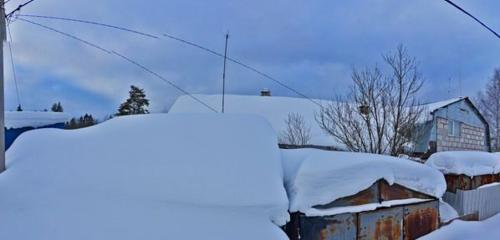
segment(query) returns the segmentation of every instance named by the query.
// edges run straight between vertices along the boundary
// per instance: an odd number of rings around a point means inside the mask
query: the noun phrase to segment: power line
[[[17,18],[20,20],[43,28],[57,33],[77,41],[81,42],[85,44],[101,51],[105,53],[114,55],[136,66],[167,83],[182,93],[187,95],[204,106],[215,112],[219,112],[218,111],[204,102],[185,90],[165,78],[159,74],[150,69],[134,60],[119,53],[113,50],[109,50],[102,47],[96,44],[83,39],[68,33],[63,32],[54,28],[38,23],[21,18]]]
[[[320,107],[322,107],[322,105],[316,101],[310,98],[304,94],[290,87],[281,81],[257,69],[238,60],[230,57],[226,57],[229,61],[241,66],[267,79],[272,81],[285,88],[306,99],[312,102]],[[168,34],[162,34],[162,35],[174,40],[178,41],[183,43],[200,49],[210,53],[219,57],[224,58],[224,54],[222,54],[208,48],[202,46],[193,42],[178,38]]]
[[[480,24],[492,33],[498,38],[500,38],[500,35],[477,18],[467,11],[450,0],[443,0],[445,1],[462,12],[470,17]]]
[[[13,14],[19,11],[25,6],[33,2],[35,0],[30,0],[22,4],[18,5],[18,7],[17,8],[13,10],[5,16],[6,19],[10,19],[8,18],[12,17]]]
[[[95,25],[114,29],[128,32],[140,35],[151,38],[158,39],[159,39],[159,37],[152,34],[147,33],[132,29],[113,25],[92,21],[77,19],[49,16],[36,15],[26,14],[20,14],[16,16],[25,17],[39,18],[48,19],[61,20],[65,21],[78,22],[82,23]]]
[[[17,78],[15,65],[13,55],[13,51],[11,46],[11,42],[13,42],[9,24],[8,26],[7,24],[7,32],[9,36],[10,40],[9,42],[8,40],[8,44],[10,55],[12,69],[16,92],[17,100],[19,107],[21,107],[21,103],[19,91]]]
[[[143,32],[123,27],[98,22],[79,19],[60,17],[37,15],[29,15],[19,14],[18,16],[26,17],[41,18],[59,20],[83,23],[105,27],[121,30],[157,39],[159,38],[157,35]],[[227,60],[234,63],[263,77],[274,82],[284,88],[304,98],[321,107],[322,105],[299,91],[289,86],[283,82],[259,70],[258,69],[233,58],[227,57]],[[177,41],[182,43],[199,49],[212,54],[219,57],[224,58],[224,54],[218,52],[209,48],[203,46],[199,44],[180,38],[170,34],[163,33],[161,36]]]
[[[51,27],[38,23],[25,19],[21,18],[17,18],[18,20],[26,22],[46,29],[52,31],[81,42],[87,45],[100,50],[106,53],[111,54],[113,53],[109,50],[103,48],[95,44],[75,36],[61,31]]]
[[[197,98],[188,92],[186,91],[174,84],[170,81],[164,78],[164,77],[153,71],[141,64],[121,54],[114,51],[112,51],[113,53],[114,54],[131,63],[156,77],[166,82],[178,90],[189,96],[196,101],[213,111],[217,113],[218,111],[201,100]]]

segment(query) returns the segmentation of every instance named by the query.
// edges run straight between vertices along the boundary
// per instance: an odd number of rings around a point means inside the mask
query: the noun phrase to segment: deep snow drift
[[[288,217],[288,202],[282,179],[282,167],[275,133],[266,121],[254,116],[211,114],[154,114],[117,118],[96,126],[79,130],[44,129],[27,132],[20,137],[7,153],[7,170],[0,175],[0,239],[38,239],[57,240],[118,239],[122,240],[133,239],[286,239],[285,235],[273,222],[283,225]]]
[[[446,183],[444,177],[439,171],[418,163],[409,160],[380,155],[361,153],[337,152],[308,149],[298,150],[281,150],[285,174],[285,184],[289,198],[291,212],[299,211],[311,215],[319,215],[318,211],[311,210],[312,206],[327,204],[337,199],[355,194],[368,188],[379,179],[384,179],[391,184],[395,183],[420,192],[439,198],[443,195],[446,189]],[[355,211],[352,208],[345,211]]]
[[[225,113],[232,113],[254,114],[262,117],[269,121],[278,134],[287,128],[285,121],[290,113],[295,113],[299,114],[303,117],[307,127],[310,127],[311,135],[310,144],[326,146],[332,146],[343,149],[346,146],[335,141],[335,139],[327,134],[320,128],[315,119],[316,114],[320,112],[320,107],[309,100],[301,98],[283,97],[274,96],[270,97],[243,95],[225,95]],[[211,111],[188,96],[180,96],[170,109],[170,113],[198,113],[209,112]],[[222,95],[194,95],[216,109],[220,109]],[[329,101],[321,100],[314,100],[325,105]]]
[[[500,172],[500,155],[492,153],[476,151],[450,151],[446,152],[441,152],[435,153],[426,161],[426,165],[439,170],[445,174],[464,174],[470,176],[475,176],[489,174],[495,174]]]

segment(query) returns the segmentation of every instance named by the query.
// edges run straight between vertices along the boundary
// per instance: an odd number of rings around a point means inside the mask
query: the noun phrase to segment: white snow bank
[[[31,127],[36,128],[59,123],[64,123],[70,120],[70,116],[65,113],[58,112],[30,111],[5,111],[5,127],[8,129],[14,128]]]
[[[381,155],[359,153],[326,151],[311,149],[301,149],[297,150],[281,150],[285,173],[285,182],[290,202],[290,212],[298,211],[305,212],[317,205],[327,204],[340,198],[353,195],[368,188],[378,180],[384,179],[391,184],[395,183],[420,192],[439,198],[443,195],[446,189],[446,183],[443,176],[439,171],[418,163],[409,160]]]
[[[470,176],[474,176],[488,174],[495,174],[500,172],[500,156],[491,153],[475,151],[448,151],[446,152],[440,152],[432,154],[430,158],[426,161],[426,165],[439,170],[445,174],[458,174],[456,175],[464,174]]]
[[[442,223],[446,223],[450,221],[459,217],[458,213],[452,206],[447,203],[443,201],[440,201],[439,206],[439,212],[440,222]]]
[[[28,132],[20,136],[7,153],[7,170],[0,175],[0,239],[122,239],[283,239],[287,238],[273,222],[284,224],[288,217],[288,203],[282,179],[282,167],[275,133],[266,121],[258,117],[252,116],[221,114],[152,114],[147,115],[116,118],[90,128],[68,131],[53,129],[43,129]]]
[[[500,235],[500,214],[492,217],[484,221],[478,222],[469,222],[458,220],[453,221],[452,223],[437,230],[418,239],[423,240],[473,240],[477,239],[484,240],[498,240]]]
[[[332,146],[343,149],[346,147],[342,144],[337,142],[330,136],[321,129],[315,119],[315,115],[320,111],[320,107],[309,100],[301,98],[281,97],[273,96],[269,97],[242,95],[225,95],[225,113],[235,113],[254,114],[262,117],[269,121],[275,130],[280,133],[287,128],[285,121],[290,113],[294,113],[299,114],[303,117],[306,124],[311,130],[311,137],[310,144],[325,146]],[[180,96],[170,109],[170,113],[189,113],[210,112],[211,110],[202,105],[188,96]],[[220,110],[222,95],[194,95],[199,99],[207,103],[215,109]],[[314,100],[321,103],[325,103],[328,101],[320,100]]]

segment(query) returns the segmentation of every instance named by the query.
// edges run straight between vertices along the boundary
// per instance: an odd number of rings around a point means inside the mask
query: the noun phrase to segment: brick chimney
[[[267,88],[265,88],[260,91],[260,96],[269,96],[267,97],[271,96],[271,90]]]

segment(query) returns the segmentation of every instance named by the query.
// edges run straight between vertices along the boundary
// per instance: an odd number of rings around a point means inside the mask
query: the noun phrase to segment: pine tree
[[[70,118],[72,119],[68,122],[66,122],[65,127],[65,129],[74,129],[78,128],[76,119],[74,118]]]
[[[132,85],[130,90],[129,93],[129,98],[123,103],[119,106],[118,113],[114,114],[117,116],[128,115],[142,114],[146,114],[150,112],[146,109],[149,105],[149,101],[150,100],[146,99],[146,95],[144,90]]]
[[[63,112],[63,108],[60,102],[56,102],[58,103],[54,103],[51,108],[51,111],[54,112]]]
[[[86,114],[82,116],[77,119],[76,118],[72,118],[69,122],[66,123],[65,128],[68,129],[76,129],[88,127],[95,125],[97,122],[93,117],[91,114],[87,114],[86,112]]]

